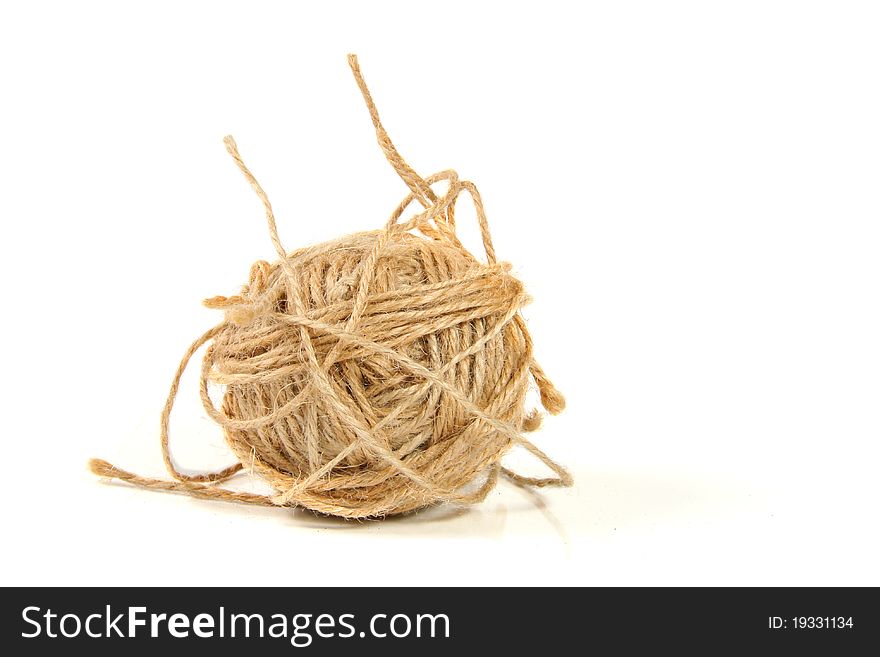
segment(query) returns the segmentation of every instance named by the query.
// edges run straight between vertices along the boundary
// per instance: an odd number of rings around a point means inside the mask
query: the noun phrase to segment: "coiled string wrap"
[[[225,321],[204,333],[186,351],[175,374],[161,417],[160,440],[163,459],[172,480],[147,478],[119,469],[103,460],[93,459],[89,465],[95,473],[151,489],[181,492],[197,497],[271,506],[301,505],[337,516],[364,517],[363,510],[310,494],[311,490],[356,450],[364,450],[425,491],[425,499],[466,504],[483,500],[502,474],[518,486],[570,486],[572,476],[519,432],[537,430],[541,417],[535,410],[523,419],[520,428],[491,415],[446,380],[444,374],[478,351],[510,322],[514,322],[525,338],[531,376],[537,386],[543,407],[553,415],[564,409],[564,399],[531,355],[531,341],[519,311],[529,298],[519,289],[510,300],[509,306],[492,329],[435,371],[395,350],[364,337],[357,329],[370,301],[370,288],[383,250],[395,236],[412,231],[453,246],[471,257],[455,234],[455,206],[461,194],[466,191],[473,202],[489,270],[504,273],[510,266],[497,263],[482,199],[474,183],[460,180],[455,171],[447,170],[422,178],[405,162],[386,133],[355,56],[349,54],[349,64],[366,103],[383,154],[411,191],[394,211],[350,281],[353,291],[350,313],[342,326],[312,319],[293,281],[297,280],[291,262],[296,253],[288,253],[281,242],[269,197],[245,164],[231,135],[224,139],[227,150],[264,205],[270,238],[280,260],[274,266],[261,260],[254,264],[241,296],[207,298],[205,306],[226,310]],[[368,355],[379,355],[393,362],[400,370],[423,382],[412,392],[414,399],[434,388],[446,395],[474,419],[528,451],[555,473],[554,477],[537,478],[522,476],[500,465],[498,458],[488,459],[486,480],[475,490],[468,492],[445,487],[409,467],[403,460],[404,453],[415,448],[412,444],[393,450],[385,433],[401,411],[395,409],[372,426],[366,426],[343,404],[337,409],[356,439],[327,462],[320,465],[319,445],[309,443],[309,459],[317,466],[303,479],[282,475],[252,454],[235,452],[240,461],[218,471],[187,475],[174,464],[169,447],[169,420],[182,376],[195,352],[225,332],[253,320],[267,289],[275,282],[286,287],[285,297],[289,305],[284,320],[298,331],[304,358],[312,375],[307,384],[287,403],[257,420],[235,420],[216,407],[207,390],[214,365],[214,345],[208,346],[201,369],[200,394],[206,413],[228,431],[262,425],[277,421],[315,393],[336,398],[328,374],[345,348],[356,348]],[[266,478],[279,493],[272,496],[235,491],[218,485],[246,468]],[[336,341],[322,359],[313,344],[316,335],[329,336]],[[406,220],[401,220],[408,207],[416,201],[424,208]],[[445,181],[446,191],[439,196],[431,186]]]

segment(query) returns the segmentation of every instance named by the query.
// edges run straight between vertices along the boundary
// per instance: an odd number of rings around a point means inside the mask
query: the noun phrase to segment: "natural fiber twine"
[[[240,296],[208,298],[206,306],[225,310],[225,320],[195,341],[186,352],[175,375],[161,419],[161,451],[172,481],[141,477],[96,459],[89,462],[92,472],[151,489],[180,492],[196,497],[267,505],[296,506],[347,518],[376,517],[405,512],[443,501],[470,503],[483,500],[502,475],[523,486],[571,485],[571,476],[522,435],[540,425],[540,413],[523,410],[531,377],[537,385],[544,408],[555,415],[565,403],[532,356],[532,342],[519,310],[528,300],[521,283],[510,274],[509,264],[497,263],[481,198],[475,186],[449,169],[423,179],[401,158],[384,129],[353,54],[348,60],[367,105],[384,155],[411,190],[383,228],[287,253],[281,244],[269,199],[241,159],[232,137],[225,138],[225,146],[265,206],[271,239],[280,259],[274,264],[256,261]],[[194,353],[209,341],[201,369],[201,397],[207,414],[221,426],[238,463],[219,472],[187,475],[176,468],[169,453],[168,420],[183,372]],[[483,264],[462,246],[455,232],[455,205],[463,191],[473,199],[486,257]],[[503,454],[519,444],[556,472],[555,478],[527,478],[500,465]],[[217,485],[243,470],[261,476],[278,492],[274,497],[236,491]],[[208,393],[208,381],[226,386],[221,406],[216,408]],[[414,200],[424,208],[406,221],[401,217]],[[435,192],[431,185],[445,181],[445,193]]]

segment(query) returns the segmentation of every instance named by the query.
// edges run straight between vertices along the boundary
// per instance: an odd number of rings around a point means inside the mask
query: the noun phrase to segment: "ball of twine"
[[[558,414],[565,402],[533,357],[532,341],[519,311],[529,300],[520,282],[510,274],[510,265],[497,262],[481,198],[475,186],[448,170],[422,179],[400,156],[381,124],[355,56],[348,60],[366,102],[384,154],[411,191],[381,230],[360,233],[288,253],[279,239],[273,211],[265,192],[245,165],[231,136],[224,139],[227,149],[264,204],[277,262],[256,261],[240,295],[207,299],[206,306],[224,310],[224,321],[197,339],[185,354],[174,378],[161,421],[161,444],[164,461],[173,481],[142,477],[96,459],[89,464],[95,473],[148,488],[186,493],[198,497],[268,505],[305,507],[323,513],[351,518],[378,517],[406,512],[440,502],[472,503],[484,499],[502,475],[523,486],[571,485],[571,476],[521,434],[539,427],[540,413],[524,411],[530,380],[535,381],[545,410]],[[168,433],[169,418],[182,375],[191,357],[208,342],[201,373],[201,396],[206,413],[221,426],[238,463],[217,472],[194,475],[181,472],[170,457]],[[455,231],[455,206],[463,191],[473,199],[487,262],[481,262],[460,243]],[[515,444],[523,447],[556,472],[553,478],[528,478],[502,467],[500,459]],[[243,470],[259,475],[278,492],[269,496],[232,490],[218,485]],[[208,392],[208,382],[226,386],[219,409]],[[405,221],[401,218],[414,201],[424,208]],[[442,182],[446,191],[440,196],[432,186]]]

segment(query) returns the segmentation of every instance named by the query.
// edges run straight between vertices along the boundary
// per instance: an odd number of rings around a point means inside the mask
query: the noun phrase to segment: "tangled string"
[[[529,298],[507,264],[497,262],[481,198],[475,186],[450,170],[422,178],[401,158],[383,127],[354,55],[348,60],[365,100],[385,156],[410,189],[383,229],[360,233],[288,253],[281,244],[270,201],[241,158],[232,137],[225,138],[227,149],[265,206],[270,236],[280,259],[273,264],[258,260],[239,296],[209,298],[204,304],[224,311],[224,321],[197,339],[185,354],[174,378],[161,421],[162,453],[172,481],[142,477],[95,459],[90,463],[94,472],[148,488],[182,492],[199,497],[268,505],[299,506],[342,517],[376,517],[405,512],[442,501],[469,503],[483,500],[502,475],[524,486],[571,485],[571,476],[522,435],[539,427],[540,413],[524,411],[530,380],[536,382],[544,408],[554,414],[562,410],[565,402],[534,359],[531,339],[519,312]],[[169,451],[168,424],[181,377],[191,357],[208,342],[202,365],[200,389],[205,410],[224,430],[227,441],[239,462],[221,471],[197,475],[184,474],[174,465]],[[473,201],[487,261],[481,263],[456,238],[455,205],[465,191]],[[500,459],[514,444],[524,447],[556,473],[552,478],[525,478],[501,466]],[[240,492],[217,485],[244,469],[262,477],[278,492],[271,496]],[[209,381],[226,387],[218,409],[208,392]],[[404,221],[404,213],[416,201],[423,208]],[[445,182],[442,195],[433,187]]]

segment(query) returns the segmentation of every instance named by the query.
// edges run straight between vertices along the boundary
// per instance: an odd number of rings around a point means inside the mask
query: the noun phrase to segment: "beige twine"
[[[151,489],[180,492],[196,497],[265,505],[296,506],[347,518],[377,517],[409,511],[439,502],[473,503],[484,499],[502,474],[521,486],[571,485],[571,476],[519,433],[538,428],[541,414],[523,412],[530,375],[539,389],[543,406],[554,415],[563,409],[564,401],[532,356],[532,342],[519,311],[529,299],[507,263],[497,263],[478,189],[449,169],[423,179],[401,158],[383,127],[354,55],[348,61],[368,107],[383,154],[411,190],[382,230],[364,232],[287,253],[280,242],[271,205],[260,185],[245,165],[231,136],[224,139],[228,151],[265,206],[271,239],[280,259],[274,264],[256,261],[240,296],[208,298],[206,306],[225,310],[225,320],[192,343],[177,369],[161,418],[161,451],[172,481],[141,477],[94,458],[89,464],[92,472]],[[208,415],[221,426],[238,463],[217,472],[189,476],[176,468],[169,451],[169,418],[182,375],[191,357],[210,340],[201,368],[201,398]],[[487,261],[481,264],[456,238],[454,211],[460,193],[467,192],[474,203]],[[524,447],[558,475],[551,478],[526,478],[501,466],[500,458],[515,444]],[[263,477],[278,492],[274,497],[234,491],[218,486],[244,468]],[[208,394],[208,381],[227,386],[218,410]],[[425,208],[404,222],[400,218],[414,200]],[[444,180],[446,191],[439,195],[430,186]]]

